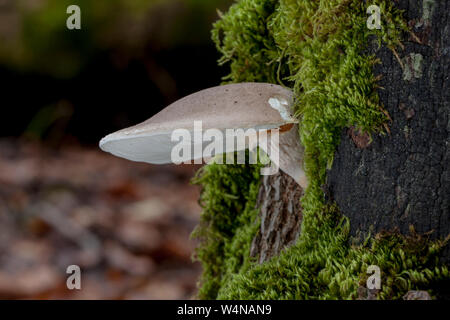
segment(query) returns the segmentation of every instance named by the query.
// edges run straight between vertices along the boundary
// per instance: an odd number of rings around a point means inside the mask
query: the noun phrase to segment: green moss
[[[369,42],[375,39],[393,49],[400,44],[401,33],[407,29],[400,12],[392,6],[391,1],[372,1],[381,7],[382,30],[369,30],[366,26],[367,15],[364,3],[358,0],[326,0],[318,1],[296,0],[240,0],[214,25],[213,38],[222,55],[219,64],[229,64],[231,72],[224,80],[228,82],[254,81],[279,83],[294,89],[296,116],[300,119],[299,136],[305,148],[305,171],[310,183],[302,199],[303,212],[302,231],[297,243],[279,256],[261,265],[255,264],[249,257],[249,247],[258,227],[255,206],[260,177],[258,169],[247,166],[207,165],[196,180],[203,185],[202,202],[204,209],[201,224],[194,235],[203,240],[196,253],[204,268],[199,298],[280,299],[312,299],[355,298],[358,286],[364,279],[367,266],[374,264],[381,267],[384,283],[380,298],[398,298],[409,289],[423,287],[435,280],[450,278],[447,268],[438,264],[436,253],[445,242],[417,241],[397,235],[379,235],[366,241],[366,245],[350,246],[348,221],[340,215],[336,207],[325,202],[321,187],[325,181],[327,168],[331,166],[343,127],[355,126],[368,133],[382,132],[389,117],[381,106],[376,92],[377,79],[372,72],[374,64],[378,62],[375,56],[364,54]],[[410,242],[421,245],[409,247]]]
[[[251,265],[251,260],[248,254],[252,239],[256,233],[259,225],[257,221],[256,199],[259,188],[259,177],[261,165],[229,165],[212,164],[202,167],[193,182],[204,186],[200,200],[203,210],[200,224],[193,233],[193,237],[201,240],[201,244],[196,253],[196,258],[203,262],[203,273],[201,281],[202,285],[198,294],[201,299],[216,298],[219,289],[227,282],[232,275],[238,273]]]
[[[409,290],[426,290],[432,288],[441,281],[450,279],[450,274],[447,266],[439,266],[438,252],[443,245],[444,241],[432,242],[417,235],[406,237],[395,234],[380,234],[362,246],[349,246],[349,223],[344,217],[337,224],[335,208],[329,207],[321,213],[323,222],[318,232],[309,233],[307,237],[303,237],[293,246],[274,259],[261,265],[255,265],[244,272],[238,273],[219,290],[218,299],[356,299],[359,286],[366,286],[367,268],[371,265],[377,265],[381,271],[381,292],[377,295],[381,299],[399,299]]]

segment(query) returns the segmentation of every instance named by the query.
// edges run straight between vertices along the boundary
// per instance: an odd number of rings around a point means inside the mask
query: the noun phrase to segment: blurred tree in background
[[[162,108],[166,104],[178,98],[201,88],[218,84],[221,75],[216,65],[217,54],[210,40],[211,25],[217,18],[217,9],[225,10],[232,0],[4,0],[0,0],[0,76],[5,82],[1,103],[11,111],[12,122],[10,127],[4,128],[0,135],[18,135],[25,130],[40,138],[48,135],[49,128],[56,127],[56,141],[68,132],[85,142],[94,142],[104,133],[143,119]],[[81,30],[66,29],[67,7],[74,4],[81,8]],[[103,130],[97,130],[100,121],[104,124]]]
[[[142,57],[147,46],[161,50],[189,44],[203,44],[209,40],[210,24],[216,8],[222,7],[231,1],[228,0],[97,0],[1,0],[0,5],[1,11],[0,40],[0,63],[25,71],[35,71],[59,77],[73,77],[97,52],[105,50],[118,50],[129,57]],[[82,14],[82,28],[79,32],[66,29],[66,8],[73,4],[80,6]]]

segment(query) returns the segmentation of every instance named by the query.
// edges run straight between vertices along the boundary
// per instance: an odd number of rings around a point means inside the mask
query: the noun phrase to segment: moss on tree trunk
[[[296,197],[296,189],[285,176],[272,177],[261,182],[257,169],[250,166],[222,166],[214,164],[205,167],[196,180],[204,186],[201,201],[204,207],[202,223],[194,234],[203,241],[196,252],[205,269],[201,282],[199,298],[272,299],[356,299],[367,278],[367,267],[375,264],[381,269],[382,287],[376,297],[382,299],[400,298],[409,290],[429,290],[435,296],[445,296],[450,279],[445,238],[449,234],[448,211],[448,110],[448,4],[444,1],[398,1],[398,7],[390,1],[372,1],[381,8],[382,30],[369,30],[366,25],[368,4],[355,0],[318,1],[296,0],[240,0],[215,25],[213,37],[223,56],[219,63],[230,63],[230,82],[259,81],[279,83],[294,89],[296,115],[300,121],[299,138],[305,147],[305,170],[310,183],[300,201],[301,209],[289,209],[289,202]],[[435,229],[432,239],[422,233]],[[296,217],[284,218],[291,211]]]
[[[384,46],[380,48],[373,44],[370,49],[382,62],[374,67],[374,74],[381,75],[380,86],[385,89],[377,89],[382,104],[392,119],[388,124],[391,132],[386,136],[376,135],[368,146],[358,148],[354,137],[347,128],[343,129],[341,138],[332,167],[328,174],[328,184],[330,193],[342,212],[350,219],[351,235],[357,237],[364,238],[370,233],[398,230],[403,234],[408,234],[411,224],[417,232],[423,234],[431,231],[431,238],[445,238],[450,232],[450,142],[449,138],[450,92],[449,70],[450,52],[450,5],[448,1],[400,1],[399,5],[405,10],[405,16],[421,43],[414,41],[405,41],[405,48],[401,52],[403,68],[389,49]],[[450,263],[450,252],[447,248],[443,254],[446,262]]]

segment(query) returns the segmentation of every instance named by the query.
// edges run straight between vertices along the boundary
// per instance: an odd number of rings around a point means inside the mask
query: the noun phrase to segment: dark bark
[[[449,166],[450,156],[449,123],[450,107],[449,66],[450,56],[450,27],[449,23],[450,1],[424,1],[424,8],[421,1],[399,1],[399,5],[405,12],[407,20],[422,43],[418,43],[412,40],[405,42],[405,49],[398,53],[402,59],[403,69],[391,51],[384,46],[378,51],[374,45],[371,51],[383,62],[374,69],[376,75],[382,75],[379,94],[382,103],[392,119],[389,124],[390,134],[384,136],[376,135],[370,145],[362,145],[352,129],[343,131],[340,145],[337,150],[332,169],[328,174],[328,187],[331,195],[341,210],[350,220],[352,235],[361,238],[371,232],[397,230],[404,234],[408,233],[411,224],[419,234],[432,231],[433,238],[445,238],[450,232],[450,175]],[[443,254],[446,261],[450,260],[448,247]]]
[[[342,213],[350,219],[351,235],[361,239],[369,233],[397,230],[404,234],[408,233],[411,224],[419,234],[433,231],[432,238],[444,238],[450,233],[450,174],[448,164],[450,160],[450,90],[449,86],[450,34],[449,18],[450,4],[447,0],[431,1],[402,0],[397,3],[400,8],[405,10],[405,16],[421,43],[411,38],[404,41],[405,49],[397,53],[402,60],[403,68],[389,48],[371,45],[370,53],[375,53],[382,63],[376,66],[374,71],[376,75],[382,75],[379,93],[380,101],[393,120],[389,123],[390,135],[373,135],[373,142],[353,128],[343,130],[340,144],[337,150],[332,168],[328,173],[327,186],[329,195],[338,205]],[[293,243],[300,233],[301,209],[295,204],[302,191],[287,175],[281,173],[272,177],[265,177],[261,187],[258,204],[261,209],[261,229],[252,244],[251,253],[262,262],[277,254],[285,247]],[[447,247],[442,255],[445,261],[450,261],[450,251]]]

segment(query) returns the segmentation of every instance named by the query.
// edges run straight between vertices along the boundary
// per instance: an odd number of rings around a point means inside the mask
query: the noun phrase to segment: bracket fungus
[[[143,123],[113,133],[100,140],[100,149],[130,160],[156,164],[175,163],[200,163],[204,160],[213,158],[216,162],[224,157],[214,157],[222,154],[246,150],[254,150],[257,146],[268,155],[272,163],[272,167],[279,168],[293,178],[303,188],[307,188],[307,181],[303,168],[303,156],[304,150],[300,143],[298,135],[298,120],[292,116],[291,109],[293,102],[293,94],[290,90],[277,85],[265,83],[236,83],[210,88],[190,95],[173,103]],[[263,168],[262,174],[272,174],[268,168]]]

